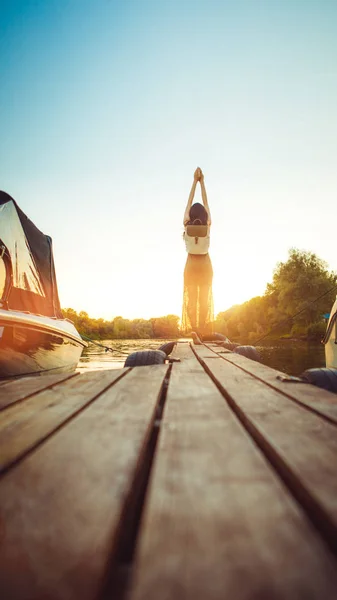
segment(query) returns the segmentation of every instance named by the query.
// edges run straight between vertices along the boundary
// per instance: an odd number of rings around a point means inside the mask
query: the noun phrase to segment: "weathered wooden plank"
[[[68,379],[78,375],[77,373],[62,373],[64,374],[43,375],[39,375],[27,377],[23,377],[15,380],[4,382],[0,389],[0,410],[14,403],[24,399],[40,391],[58,384]]]
[[[210,349],[215,352],[223,358],[240,367],[274,388],[280,391],[286,395],[291,399],[300,403],[311,410],[326,417],[331,421],[337,424],[337,395],[309,384],[292,382],[285,382],[281,381],[276,377],[285,375],[285,374],[260,363],[253,361],[233,352],[225,351],[213,344],[206,344]]]
[[[0,586],[4,598],[19,600],[75,600],[96,600],[100,589],[110,553],[114,554],[121,526],[120,519],[125,505],[130,499],[134,477],[142,462],[142,458],[151,431],[162,386],[168,367],[163,365],[134,369],[102,394],[87,408],[5,475],[0,481],[0,515],[2,524]]]
[[[288,481],[293,491],[319,526],[329,542],[337,551],[337,438],[335,426],[314,413],[293,402],[283,395],[231,363],[220,358],[209,357],[210,351],[204,347],[199,347],[194,350],[202,359],[218,383],[229,397],[232,406],[244,420],[245,425],[259,442],[282,475]]]
[[[119,370],[106,370],[102,372],[94,371],[69,379],[58,385],[47,389],[27,399],[22,403],[15,404],[0,414],[0,473],[41,442],[70,418],[89,403],[99,394],[129,371],[121,369]]]
[[[5,378],[7,379],[0,379],[0,386],[1,386],[8,382],[9,378]]]
[[[178,347],[177,351],[183,362],[173,365],[150,485],[138,543],[134,574],[128,600],[222,600],[229,597],[236,600],[261,599],[286,600],[311,599],[334,599],[336,592],[336,563],[311,525],[254,443],[233,414],[223,397],[192,354],[189,348]],[[232,378],[240,370],[232,366]]]

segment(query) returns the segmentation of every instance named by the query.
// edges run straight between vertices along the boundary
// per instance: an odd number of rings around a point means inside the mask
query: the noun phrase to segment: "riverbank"
[[[300,375],[306,369],[325,366],[324,346],[320,344],[301,341],[279,340],[273,342],[266,340],[255,346],[261,355],[262,363],[290,375]],[[126,357],[131,353],[138,350],[158,349],[163,344],[167,341],[171,341],[173,339],[153,338],[152,339],[142,340],[136,339],[114,340],[110,339],[100,340],[103,346],[108,346],[112,348],[113,352],[106,352],[104,347],[100,347],[90,343],[83,353],[78,365],[78,371],[83,372],[89,370],[119,368],[123,367]]]

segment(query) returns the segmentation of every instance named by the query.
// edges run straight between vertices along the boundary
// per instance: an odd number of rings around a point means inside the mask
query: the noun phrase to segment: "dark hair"
[[[190,220],[188,223],[189,225],[194,224],[208,225],[207,224],[208,218],[208,214],[205,208],[202,204],[198,203],[196,203],[191,206],[189,213]]]

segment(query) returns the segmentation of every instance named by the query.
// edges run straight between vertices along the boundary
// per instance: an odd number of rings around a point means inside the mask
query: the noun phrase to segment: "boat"
[[[324,336],[322,342],[325,346],[325,352],[326,368],[333,368],[337,369],[337,297],[332,307],[329,318],[326,331]]]
[[[12,197],[5,192],[0,191],[0,379],[34,374],[70,372],[75,370],[83,350],[87,345],[78,332],[72,322],[63,317],[59,300],[53,256],[52,241],[48,235],[43,234],[23,212]]]

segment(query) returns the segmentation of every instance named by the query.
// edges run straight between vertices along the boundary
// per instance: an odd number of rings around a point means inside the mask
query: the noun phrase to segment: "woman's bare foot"
[[[191,332],[191,334],[194,344],[198,345],[202,345],[202,343],[197,333],[193,332]]]

